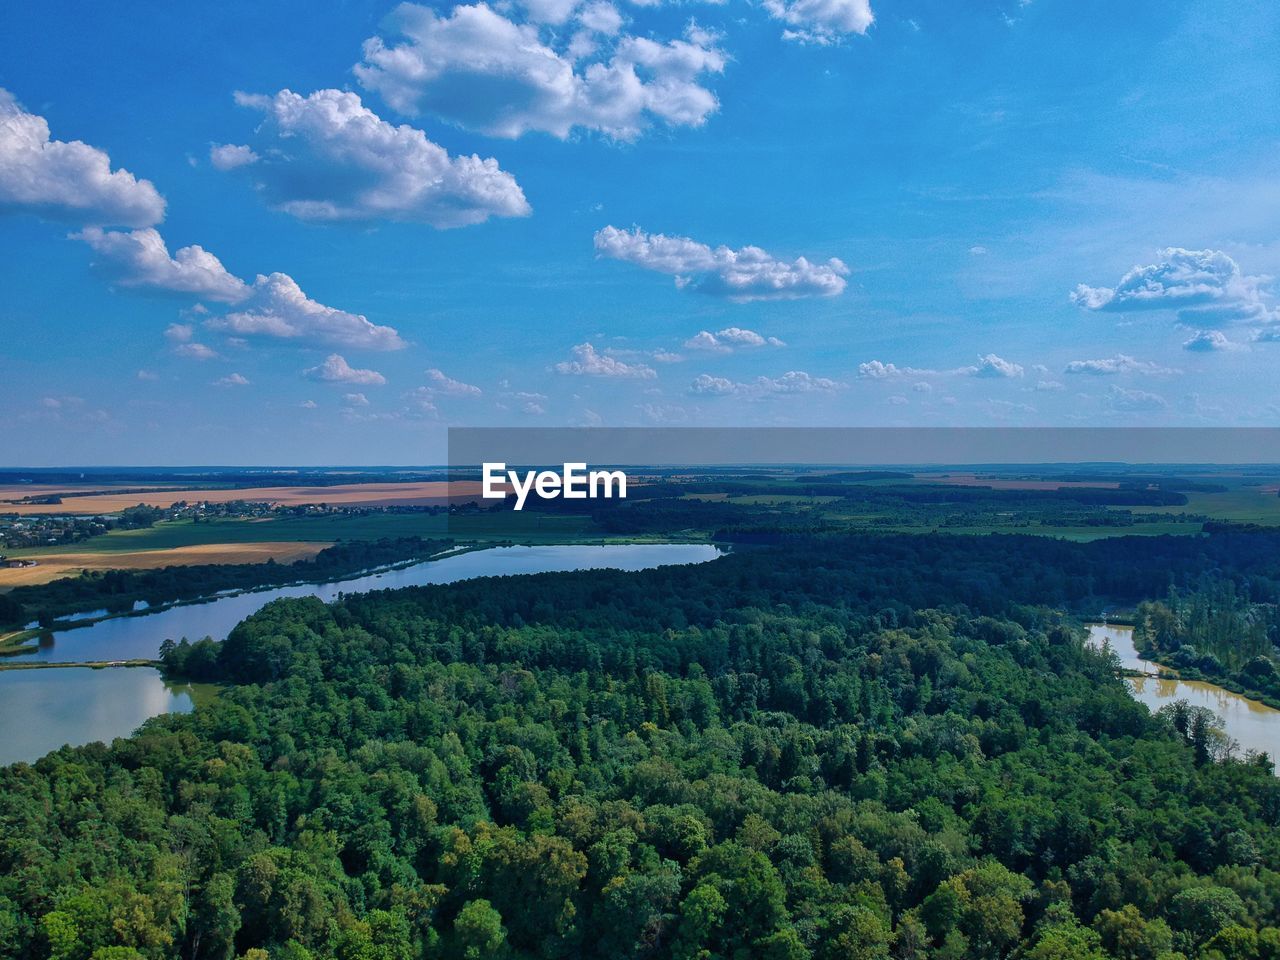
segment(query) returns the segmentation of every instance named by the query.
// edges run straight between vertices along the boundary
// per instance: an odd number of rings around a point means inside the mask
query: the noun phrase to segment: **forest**
[[[705,564],[629,573],[602,571],[481,580],[344,597],[276,601],[236,627],[226,641],[167,644],[168,669],[225,684],[210,706],[149,721],[137,735],[0,769],[0,957],[27,960],[230,960],[352,960],[618,958],[833,960],[1280,960],[1280,784],[1267,758],[1233,752],[1208,715],[1181,706],[1153,716],[1130,697],[1109,656],[1085,647],[1077,618],[1106,604],[1190,594],[1208,579],[1252,604],[1280,597],[1280,533],[1222,526],[1204,537],[1115,538],[1081,545],[1042,538],[792,534]]]

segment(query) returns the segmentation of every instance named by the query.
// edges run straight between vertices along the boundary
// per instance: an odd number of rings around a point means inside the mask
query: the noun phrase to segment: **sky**
[[[56,1],[0,6],[0,462],[10,466],[89,464],[420,464],[442,461],[447,426],[1136,426],[1280,426],[1275,370],[1280,353],[1280,7],[1262,0],[972,0],[779,0],[710,2],[521,0],[486,5],[347,3],[89,4]]]

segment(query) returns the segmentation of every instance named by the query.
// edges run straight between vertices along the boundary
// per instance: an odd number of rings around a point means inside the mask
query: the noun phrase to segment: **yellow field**
[[[330,486],[272,487],[229,489],[195,489],[89,495],[62,494],[62,504],[0,503],[0,513],[28,515],[70,514],[91,515],[115,513],[138,504],[165,508],[178,501],[222,503],[238,500],[293,506],[324,503],[347,506],[416,506],[446,504],[451,499],[475,499],[482,489],[477,481],[348,484]],[[28,487],[22,495],[39,495]]]
[[[105,553],[56,553],[28,557],[39,561],[38,567],[0,568],[0,589],[23,585],[44,583],[60,578],[79,574],[81,570],[148,569],[177,565],[261,563],[271,559],[281,562],[309,559],[331,544],[323,542],[264,542],[240,544],[207,544],[163,549]]]

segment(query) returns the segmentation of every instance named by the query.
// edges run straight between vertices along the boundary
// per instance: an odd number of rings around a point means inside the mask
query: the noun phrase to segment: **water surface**
[[[1122,667],[1141,672],[1146,676],[1126,678],[1134,697],[1154,711],[1180,700],[1211,710],[1221,719],[1225,733],[1239,744],[1241,755],[1250,750],[1268,753],[1274,762],[1280,755],[1280,711],[1211,683],[1159,677],[1161,665],[1140,657],[1134,643],[1132,626],[1106,624],[1089,624],[1089,644],[1099,648],[1108,646],[1117,653]]]
[[[146,719],[164,713],[189,713],[193,708],[197,689],[191,685],[167,683],[154,668],[63,668],[0,671],[0,766],[20,761],[30,762],[68,743],[106,742],[131,733]]]
[[[273,600],[285,597],[317,596],[328,602],[342,594],[429,584],[443,584],[476,577],[596,569],[640,570],[667,565],[707,562],[723,554],[717,547],[704,544],[614,544],[497,547],[455,554],[394,569],[321,584],[303,584],[225,596],[138,615],[102,620],[89,626],[53,632],[33,653],[7,657],[4,662],[46,661],[75,662],[156,658],[165,638],[194,640],[207,636],[221,640],[239,622]],[[0,765],[34,759],[66,743],[79,744],[129,735],[146,718],[168,712],[187,712],[192,709],[191,688],[167,684],[155,669],[139,667],[106,669],[68,668],[0,671]]]

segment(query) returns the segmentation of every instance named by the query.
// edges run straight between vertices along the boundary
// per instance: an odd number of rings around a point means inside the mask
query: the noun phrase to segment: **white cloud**
[[[576,58],[590,53],[590,46],[563,42],[572,32],[540,29],[537,14],[520,24],[482,3],[456,6],[446,18],[423,6],[404,3],[392,14],[391,24],[405,39],[397,44],[375,36],[364,43],[364,61],[354,68],[358,80],[400,113],[414,115],[423,110],[487,135],[512,138],[537,130],[565,139],[575,127],[597,131],[617,140],[633,140],[656,121],[673,126],[700,126],[718,107],[716,96],[702,84],[703,75],[721,73],[727,60],[713,35],[690,24],[683,39],[662,42],[644,37],[619,36],[604,55],[584,62]],[[592,5],[587,22],[604,27],[603,12]],[[554,16],[568,18],[572,5],[556,6]]]
[[[725,378],[702,374],[695,378],[690,385],[689,391],[694,394],[718,396],[734,394],[754,398],[770,395],[789,394],[800,394],[835,391],[843,385],[838,382],[827,378],[813,376],[803,371],[789,371],[776,378],[761,376],[750,382],[735,382]]]
[[[1055,392],[1065,389],[1064,385],[1060,382],[1051,380],[1041,380],[1037,382],[1035,389],[1040,392]]]
[[[1153,375],[1174,374],[1179,371],[1150,362],[1138,360],[1128,355],[1118,354],[1109,358],[1070,361],[1064,369],[1065,374],[1103,376],[1130,373]]]
[[[251,383],[246,377],[239,373],[232,373],[212,382],[217,386],[246,386]]]
[[[152,227],[129,232],[105,231],[97,227],[90,227],[71,236],[87,243],[98,257],[93,264],[121,287],[193,296],[228,303],[240,302],[250,294],[249,287],[239,278],[229,273],[217,257],[197,245],[180,248],[171,256],[161,235]]]
[[[174,354],[188,359],[205,360],[215,359],[219,356],[213,349],[202,343],[194,342],[194,326],[190,324],[170,323],[164,332],[164,338],[173,345],[172,350]]]
[[[490,217],[524,217],[532,211],[514,176],[500,169],[497,160],[476,155],[451,157],[444,148],[429,140],[423,131],[407,125],[394,126],[364,106],[357,94],[326,88],[304,97],[286,89],[272,96],[237,94],[236,101],[265,115],[257,133],[263,142],[254,162],[239,162],[240,152],[226,169],[244,167],[272,206],[305,221],[364,221],[381,220],[424,222],[441,229],[481,223]],[[249,148],[216,148],[241,151]]]
[[[937,371],[908,367],[898,367],[893,362],[887,363],[877,360],[873,360],[864,363],[860,363],[857,369],[858,377],[862,379],[882,380],[895,379],[912,376],[936,375]]]
[[[426,371],[427,378],[431,381],[429,389],[435,393],[453,396],[480,397],[483,391],[477,386],[451,378],[438,369],[433,368]]]
[[[712,376],[708,374],[701,374],[694,379],[690,386],[690,392],[695,394],[712,395],[727,395],[736,392],[740,385],[726,378]]]
[[[156,381],[160,379],[159,374],[154,371],[143,369],[139,369],[136,374],[136,378],[140,381]]]
[[[178,356],[189,359],[204,360],[218,359],[218,353],[210,347],[202,343],[195,342],[177,344],[173,348],[173,353]]]
[[[211,146],[209,157],[211,165],[216,169],[224,172],[236,169],[256,163],[262,158],[248,145],[221,144]]]
[[[387,382],[383,375],[371,369],[362,369],[352,368],[342,355],[330,354],[322,364],[304,371],[304,376],[313,380],[334,383],[344,383],[364,385],[382,385]]]
[[[54,219],[85,225],[151,226],[164,218],[165,202],[150,181],[140,180],[124,169],[112,170],[108,153],[80,142],[51,140],[47,120],[24,110],[10,92],[0,88],[0,211],[24,211]]]
[[[347,406],[354,407],[361,407],[368,406],[370,402],[364,393],[358,392],[353,393],[348,393],[343,395],[343,401]]]
[[[1168,405],[1164,398],[1157,394],[1139,390],[1126,389],[1117,385],[1113,385],[1107,399],[1112,408],[1119,411],[1132,412],[1142,412],[1164,410]]]
[[[642,364],[629,364],[609,355],[598,353],[590,342],[574,346],[571,350],[573,359],[557,363],[554,368],[559,374],[578,375],[611,378],[638,379],[652,379],[657,377],[656,371]]]
[[[1229,340],[1220,330],[1200,330],[1182,344],[1184,350],[1195,352],[1222,352],[1235,351],[1247,349],[1243,344]]]
[[[731,352],[737,348],[756,348],[765,346],[784,347],[784,342],[774,336],[766,337],[751,330],[735,327],[729,327],[714,333],[704,330],[684,342],[683,346],[688,349],[725,353]]]
[[[979,358],[979,363],[975,366],[961,368],[957,373],[983,378],[995,379],[1008,378],[1021,378],[1024,374],[1024,368],[1019,364],[1005,360],[994,354],[988,354]]]
[[[1275,312],[1265,301],[1263,289],[1265,278],[1245,275],[1233,259],[1221,251],[1170,247],[1160,251],[1158,263],[1131,268],[1114,288],[1079,285],[1072,295],[1072,301],[1087,309],[1114,312],[1166,309],[1175,309],[1182,322],[1196,326],[1235,322],[1261,323],[1275,317]]]
[[[316,409],[319,405],[313,400],[308,399],[303,401],[298,405],[303,409]]]
[[[781,20],[791,28],[784,31],[784,39],[821,44],[830,44],[849,34],[865,34],[874,20],[869,0],[764,0],[764,7],[774,19]]]
[[[281,272],[266,276],[258,275],[251,293],[240,310],[205,321],[208,328],[239,335],[252,335],[370,350],[396,350],[407,346],[393,327],[372,324],[366,317],[326,306],[308,298],[292,278]]]
[[[629,231],[607,226],[595,234],[594,245],[599,256],[630,262],[650,270],[675,276],[678,287],[724,297],[734,302],[795,299],[838,295],[844,291],[849,270],[840,259],[831,258],[824,263],[812,263],[803,256],[789,262],[775,258],[759,247],[749,246],[736,250],[723,246],[715,248],[684,237],[649,234],[636,227]]]

